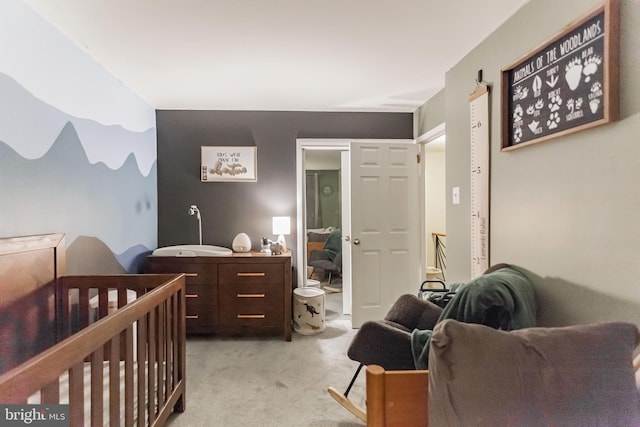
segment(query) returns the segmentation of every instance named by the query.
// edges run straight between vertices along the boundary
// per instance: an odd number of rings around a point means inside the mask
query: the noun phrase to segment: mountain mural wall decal
[[[128,130],[117,124],[105,125],[94,120],[79,118],[68,114],[38,99],[8,75],[0,73],[0,139],[13,148],[23,157],[30,159],[39,158],[47,152],[64,126],[70,122],[74,125],[88,160],[92,164],[101,162],[113,169],[119,169],[130,155],[134,156],[135,162],[142,175],[149,175],[157,157],[155,127],[142,132]]]
[[[91,271],[91,275],[112,274],[124,274],[129,272],[116,258],[113,253],[106,244],[97,238],[89,236],[79,236],[68,246],[66,251],[67,261],[66,275],[78,275],[87,274],[86,271]],[[75,261],[69,264],[69,259]]]
[[[67,269],[77,274],[98,274],[97,265],[107,265],[111,259],[119,266],[111,265],[110,272],[137,272],[137,260],[157,244],[157,168],[155,158],[146,175],[141,173],[135,154],[131,151],[117,169],[112,169],[103,161],[91,162],[73,123],[68,120],[42,155],[33,159],[24,157],[13,146],[31,144],[28,135],[17,134],[12,137],[19,138],[21,143],[0,141],[0,236],[10,236],[57,232],[65,233],[70,246],[78,247],[74,241],[80,236],[93,238],[108,247],[110,255],[106,255],[105,251],[88,250],[86,242],[81,244],[82,250],[70,250],[67,259]],[[34,116],[13,118],[17,121],[30,122],[33,128],[48,122],[52,115],[58,120],[60,114],[48,109],[37,108]],[[23,90],[22,97],[14,92],[20,99],[10,102],[0,94],[0,118],[8,109],[7,104],[19,104],[22,99],[32,103],[31,95]],[[111,138],[117,139],[112,133],[113,127],[100,125],[94,122],[93,133],[106,135],[102,144],[108,145]],[[5,116],[0,127],[11,121]]]

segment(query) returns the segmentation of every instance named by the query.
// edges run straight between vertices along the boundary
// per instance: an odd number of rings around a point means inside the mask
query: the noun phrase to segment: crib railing
[[[65,276],[56,280],[56,331],[58,342],[37,355],[0,376],[0,402],[23,404],[39,392],[40,403],[61,403],[60,380],[62,374],[68,375],[68,399],[71,425],[103,425],[107,410],[110,425],[149,425],[162,424],[172,410],[184,411],[185,371],[185,280],[183,275],[118,275],[114,276]],[[117,310],[109,315],[109,290],[117,292]],[[90,376],[90,398],[85,402],[84,380],[86,370]],[[136,292],[136,300],[127,303],[127,289]],[[92,308],[91,297],[95,293],[98,303]],[[109,372],[105,381],[105,368]],[[105,399],[105,388],[109,399]]]

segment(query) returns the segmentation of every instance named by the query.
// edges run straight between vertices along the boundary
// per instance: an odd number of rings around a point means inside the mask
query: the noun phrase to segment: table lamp
[[[287,250],[286,242],[284,236],[285,235],[289,235],[291,232],[291,222],[290,217],[286,216],[277,216],[273,218],[272,222],[273,234],[278,236],[277,241],[282,247],[284,252]]]

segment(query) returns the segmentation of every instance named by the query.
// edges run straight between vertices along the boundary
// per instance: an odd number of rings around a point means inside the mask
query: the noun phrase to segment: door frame
[[[306,278],[306,258],[305,235],[306,205],[304,196],[306,191],[305,172],[305,150],[317,150],[350,151],[350,142],[385,142],[412,143],[420,145],[417,139],[354,138],[296,138],[296,233],[297,237],[296,246],[297,259],[296,264],[298,286],[304,286]],[[343,265],[343,313],[351,315],[352,298],[351,265]],[[344,185],[350,186],[350,170],[344,170],[344,162],[341,162],[342,202],[343,212],[351,212],[350,199],[350,191],[345,191]],[[423,233],[425,229],[424,218],[424,203],[419,203],[419,230]],[[422,260],[426,257],[425,248],[422,243],[420,247],[420,256]],[[351,244],[343,239],[343,249]],[[350,256],[345,260],[343,254],[343,262],[350,263]],[[421,264],[420,268],[425,270],[423,278],[427,268]],[[424,194],[423,187],[421,192],[419,183],[419,194]],[[349,233],[351,233],[349,222]],[[420,151],[424,148],[423,144]]]

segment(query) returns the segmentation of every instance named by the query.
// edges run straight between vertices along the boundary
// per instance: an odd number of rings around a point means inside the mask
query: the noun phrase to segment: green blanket
[[[437,323],[445,319],[453,319],[463,322],[481,324],[504,330],[520,329],[535,326],[536,316],[536,305],[533,285],[525,275],[514,267],[507,266],[495,271],[481,276],[465,284],[460,285],[455,296],[448,304],[440,315]],[[413,330],[411,339],[411,343],[416,369],[428,369],[428,359],[429,347],[432,330]]]

